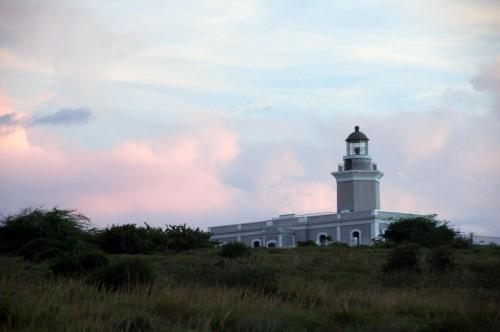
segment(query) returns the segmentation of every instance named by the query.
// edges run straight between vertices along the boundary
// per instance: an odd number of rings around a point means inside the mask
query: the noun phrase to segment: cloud
[[[17,118],[16,113],[7,113],[7,114],[0,116],[0,126],[12,126],[16,124],[17,124]]]
[[[487,92],[491,95],[493,100],[492,105],[491,112],[494,114],[500,119],[500,57],[498,57],[495,62],[491,63],[487,65],[483,66],[479,74],[472,79],[472,83],[474,88],[479,91]]]
[[[16,112],[12,112],[0,115],[0,135],[5,135],[19,128],[24,128],[48,125],[72,125],[85,123],[89,120],[92,114],[90,110],[83,108],[64,108],[50,114],[31,116],[25,113]]]
[[[134,213],[144,214],[161,213],[165,215],[181,215],[187,217],[230,209],[241,196],[239,190],[224,183],[218,174],[239,155],[238,136],[223,127],[217,126],[170,136],[158,141],[124,141],[109,149],[91,150],[76,146],[69,150],[62,149],[57,141],[41,145],[33,143],[26,129],[21,127],[6,135],[0,137],[0,158],[4,161],[0,170],[0,180],[2,184],[0,191],[0,209],[4,211],[30,203],[75,207],[101,222]]]
[[[30,125],[40,125],[51,124],[55,125],[60,124],[74,124],[83,123],[88,121],[92,114],[90,110],[83,108],[62,108],[54,113],[46,115],[33,117],[30,122]]]
[[[312,213],[334,211],[335,209],[336,195],[333,182],[324,182],[316,181],[307,176],[306,170],[295,154],[289,151],[283,151],[283,152],[267,161],[262,172],[257,177],[257,188],[256,186],[257,206],[261,209],[268,209],[272,211],[276,214],[293,213]]]

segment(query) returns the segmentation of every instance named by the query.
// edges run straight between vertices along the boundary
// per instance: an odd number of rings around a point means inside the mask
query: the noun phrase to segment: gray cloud
[[[0,117],[0,127],[6,126],[14,126],[18,124],[19,122],[18,118],[16,113],[8,113],[1,116]]]
[[[493,99],[493,102],[491,112],[499,118],[500,118],[500,59],[495,62],[488,65],[484,66],[479,74],[475,77],[472,80],[473,87],[478,91],[481,91],[490,93]]]
[[[92,112],[85,108],[62,108],[54,113],[46,115],[34,117],[30,122],[30,125],[42,125],[49,124],[53,125],[62,124],[75,124],[87,122],[91,116]]]

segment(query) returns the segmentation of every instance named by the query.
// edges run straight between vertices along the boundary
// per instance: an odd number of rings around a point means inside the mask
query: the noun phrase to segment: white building
[[[288,214],[262,221],[210,227],[209,231],[213,234],[212,239],[224,243],[235,241],[241,241],[252,247],[295,247],[298,241],[312,240],[321,245],[333,241],[342,242],[351,245],[370,245],[374,239],[384,232],[391,220],[404,217],[417,216],[416,214],[384,211],[380,209],[380,201],[379,186],[383,173],[378,170],[369,153],[369,138],[355,126],[355,131],[346,138],[346,154],[343,158],[343,162],[338,166],[338,171],[330,173],[335,177],[337,184],[337,212],[305,215]]]

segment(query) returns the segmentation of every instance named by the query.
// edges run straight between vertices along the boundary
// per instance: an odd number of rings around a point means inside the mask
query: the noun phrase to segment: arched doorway
[[[331,237],[329,237],[327,233],[318,233],[317,236],[317,241],[316,241],[318,245],[322,246],[326,246],[331,239]]]
[[[267,247],[270,248],[276,248],[277,246],[277,242],[273,240],[272,241],[268,241],[267,243]]]
[[[351,235],[350,242],[352,246],[359,246],[361,243],[361,231],[357,229],[351,231]]]
[[[252,246],[253,248],[257,248],[261,247],[261,241],[257,239],[256,239],[252,241]]]

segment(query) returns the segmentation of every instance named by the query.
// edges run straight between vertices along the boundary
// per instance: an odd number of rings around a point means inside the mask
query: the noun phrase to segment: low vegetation
[[[239,242],[231,242],[221,246],[221,247],[219,251],[219,255],[223,257],[230,258],[234,258],[239,257],[248,256],[251,254],[251,250],[248,246],[243,243]]]
[[[0,257],[0,330],[11,331],[50,330],[121,331],[429,331],[499,331],[500,324],[500,249],[496,247],[472,247],[460,249],[453,245],[453,237],[446,246],[428,246],[416,241],[390,241],[390,249],[379,246],[354,248],[343,245],[309,246],[293,249],[252,249],[237,243],[215,247],[196,230],[186,230],[186,226],[162,229],[147,227],[115,226],[107,229],[115,240],[121,236],[135,239],[134,246],[127,247],[125,241],[116,241],[114,246],[106,247],[103,242],[105,231],[92,229],[72,211],[56,212],[75,228],[65,227],[59,228],[75,241],[69,242],[57,232],[40,229],[40,215],[54,211],[36,211],[34,228],[28,221],[30,213],[25,211],[19,216],[7,217],[0,224],[0,240],[15,236],[31,244],[21,250],[12,245],[13,241],[2,242],[3,253]],[[199,240],[194,247],[188,239],[194,234]],[[37,256],[43,249],[49,253]],[[25,235],[20,229],[30,230]],[[145,248],[146,254],[136,248]]]

